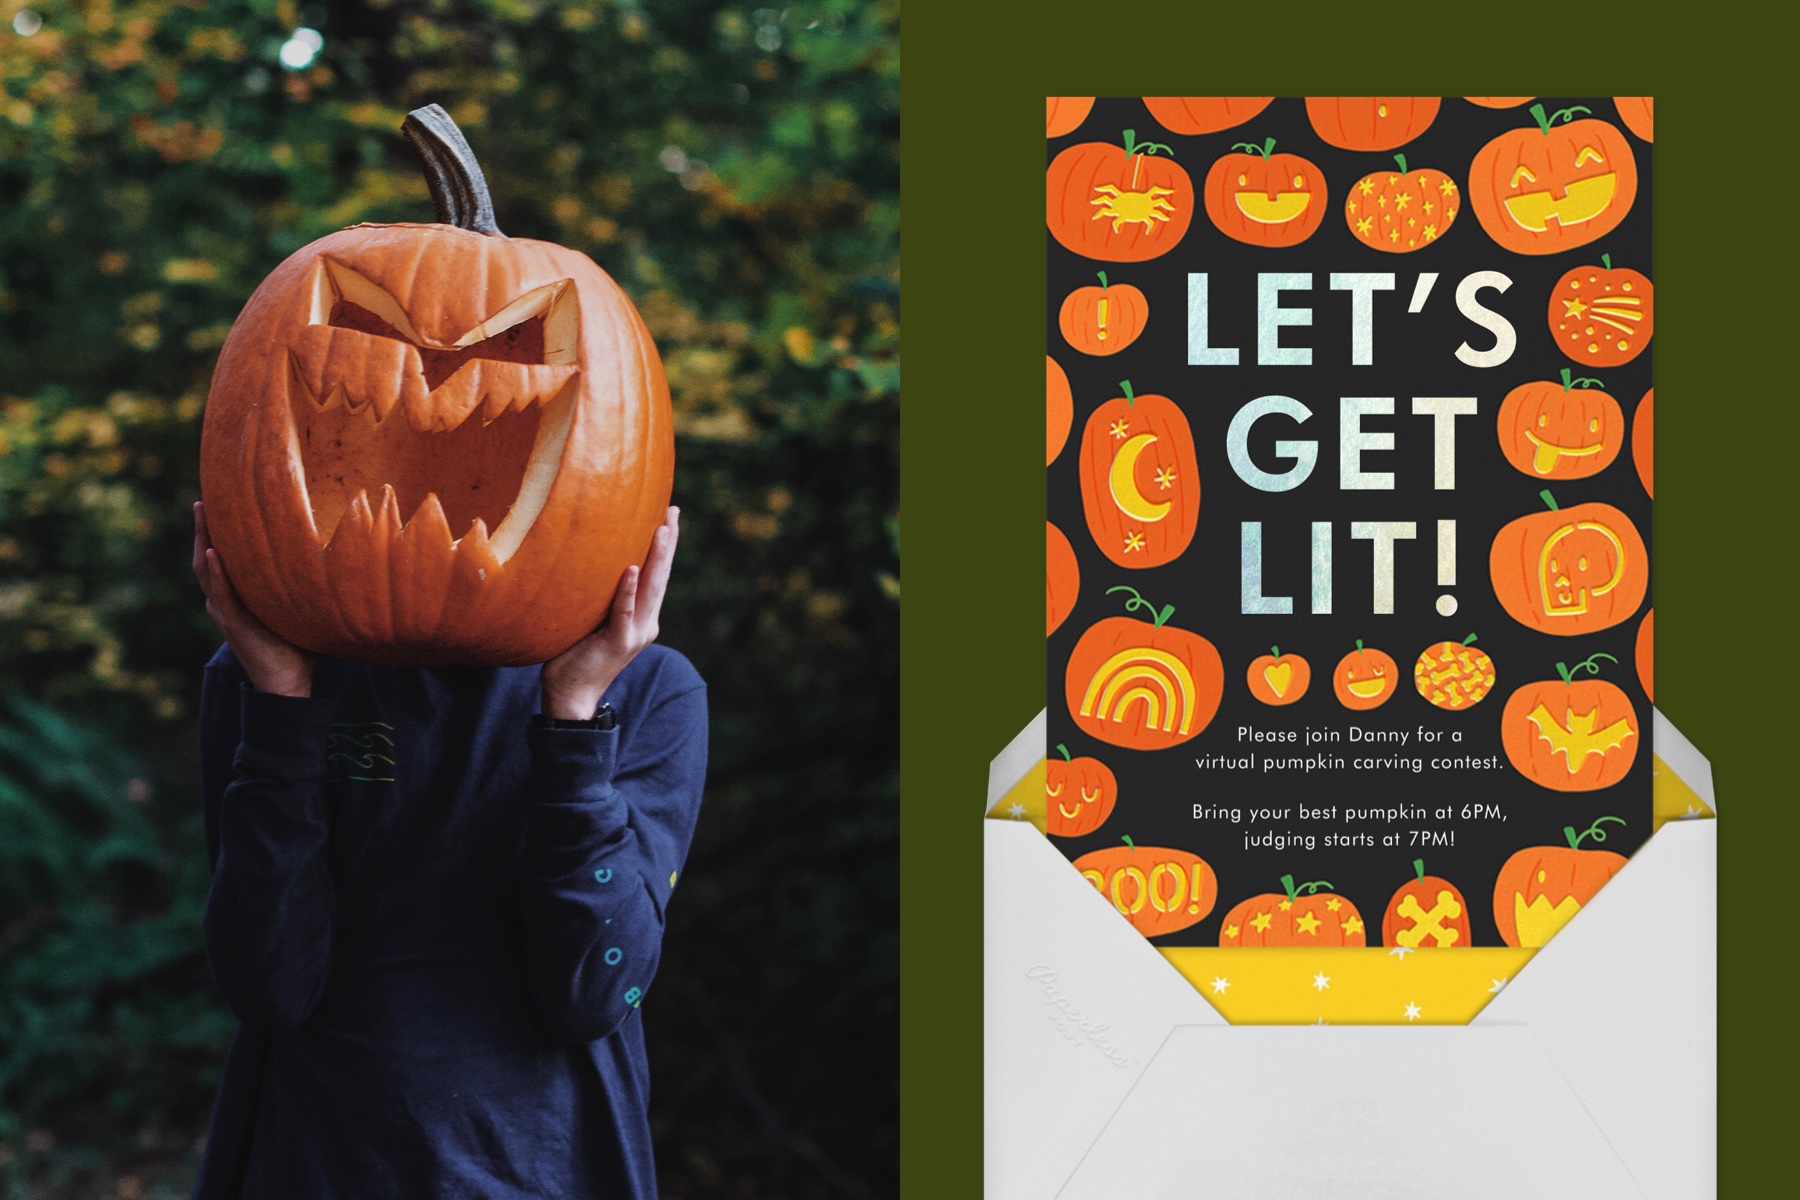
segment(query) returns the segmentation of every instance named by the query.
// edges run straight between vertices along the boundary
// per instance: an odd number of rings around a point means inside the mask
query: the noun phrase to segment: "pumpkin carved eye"
[[[1522,179],[1527,182],[1535,182],[1537,177],[1526,167],[1522,165],[1514,171],[1511,181],[1511,187],[1518,188]]]
[[[1293,187],[1296,189],[1301,189],[1304,185],[1304,179],[1302,175],[1296,174],[1293,180]]]
[[[1247,174],[1240,173],[1238,180],[1238,186],[1247,186]]]
[[[1605,159],[1598,150],[1591,146],[1585,146],[1577,153],[1574,165],[1579,168],[1589,161],[1594,161],[1604,163]]]
[[[1590,420],[1588,427],[1590,433],[1598,432],[1599,427],[1597,418]]]

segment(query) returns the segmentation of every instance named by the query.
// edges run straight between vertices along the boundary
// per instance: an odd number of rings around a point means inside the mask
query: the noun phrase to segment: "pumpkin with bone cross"
[[[1416,878],[1402,885],[1390,900],[1383,917],[1383,944],[1390,947],[1419,948],[1465,948],[1471,945],[1471,926],[1468,903],[1458,888],[1446,879],[1425,875],[1422,858],[1412,861]]]
[[[293,253],[257,288],[231,330],[212,380],[202,435],[201,482],[211,536],[244,603],[277,635],[309,651],[382,663],[520,665],[551,659],[593,629],[605,614],[626,568],[643,562],[671,495],[674,459],[672,413],[662,365],[642,319],[619,286],[578,250],[500,233],[479,167],[455,123],[436,105],[410,113],[402,130],[424,161],[438,219],[435,223],[363,224],[331,234]]]

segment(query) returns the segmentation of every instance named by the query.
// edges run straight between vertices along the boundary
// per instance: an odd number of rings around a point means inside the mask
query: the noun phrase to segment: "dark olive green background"
[[[903,506],[907,534],[902,677],[902,1185],[906,1197],[975,1196],[981,1187],[981,1052],[980,807],[987,762],[1044,703],[1041,607],[1043,480],[1038,456],[1044,287],[1039,106],[1044,94],[1652,93],[1658,100],[1655,184],[1658,432],[1656,531],[1659,707],[1711,758],[1727,824],[1721,839],[1719,957],[1719,1194],[1743,1195],[1791,1153],[1790,1105],[1769,1106],[1771,1074],[1792,1066],[1796,1041],[1790,974],[1793,855],[1800,842],[1792,669],[1800,392],[1795,385],[1792,99],[1777,94],[1793,70],[1775,60],[1776,38],[1741,31],[1722,8],[1666,26],[1648,10],[1600,6],[1579,17],[1484,5],[1454,18],[1440,6],[1355,4],[1250,8],[1044,2],[1009,14],[973,4],[915,4],[904,33],[903,180],[905,294],[911,323],[903,449]],[[1670,1095],[1669,1136],[1705,1128]]]

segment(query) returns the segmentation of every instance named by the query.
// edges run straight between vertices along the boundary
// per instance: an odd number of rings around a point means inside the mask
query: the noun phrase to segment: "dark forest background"
[[[711,682],[713,774],[653,997],[643,1008],[657,1076],[651,1111],[666,1198],[885,1197],[897,1192],[898,160],[898,0],[830,0],[771,9],[701,0],[392,0],[300,6],[285,0],[0,0],[0,1197],[137,1199],[187,1194],[231,1021],[212,988],[199,933],[206,878],[194,758],[199,670],[216,642],[187,567],[200,424],[212,363],[234,316],[261,277],[301,244],[355,221],[430,220],[425,184],[396,134],[406,110],[435,100],[460,122],[487,171],[502,229],[582,249],[626,286],[658,339],[675,397],[683,536],[662,632]]]

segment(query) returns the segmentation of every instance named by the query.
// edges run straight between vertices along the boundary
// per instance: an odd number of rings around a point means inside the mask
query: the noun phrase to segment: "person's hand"
[[[300,698],[311,696],[312,656],[276,636],[241,603],[225,572],[224,566],[208,538],[203,503],[194,503],[195,534],[192,567],[206,597],[206,610],[257,690]]]
[[[679,508],[669,507],[664,524],[656,530],[644,567],[631,566],[623,573],[609,612],[597,629],[543,666],[541,677],[543,715],[554,719],[585,720],[592,718],[609,686],[643,648],[657,638],[659,612],[666,590],[678,535]]]

